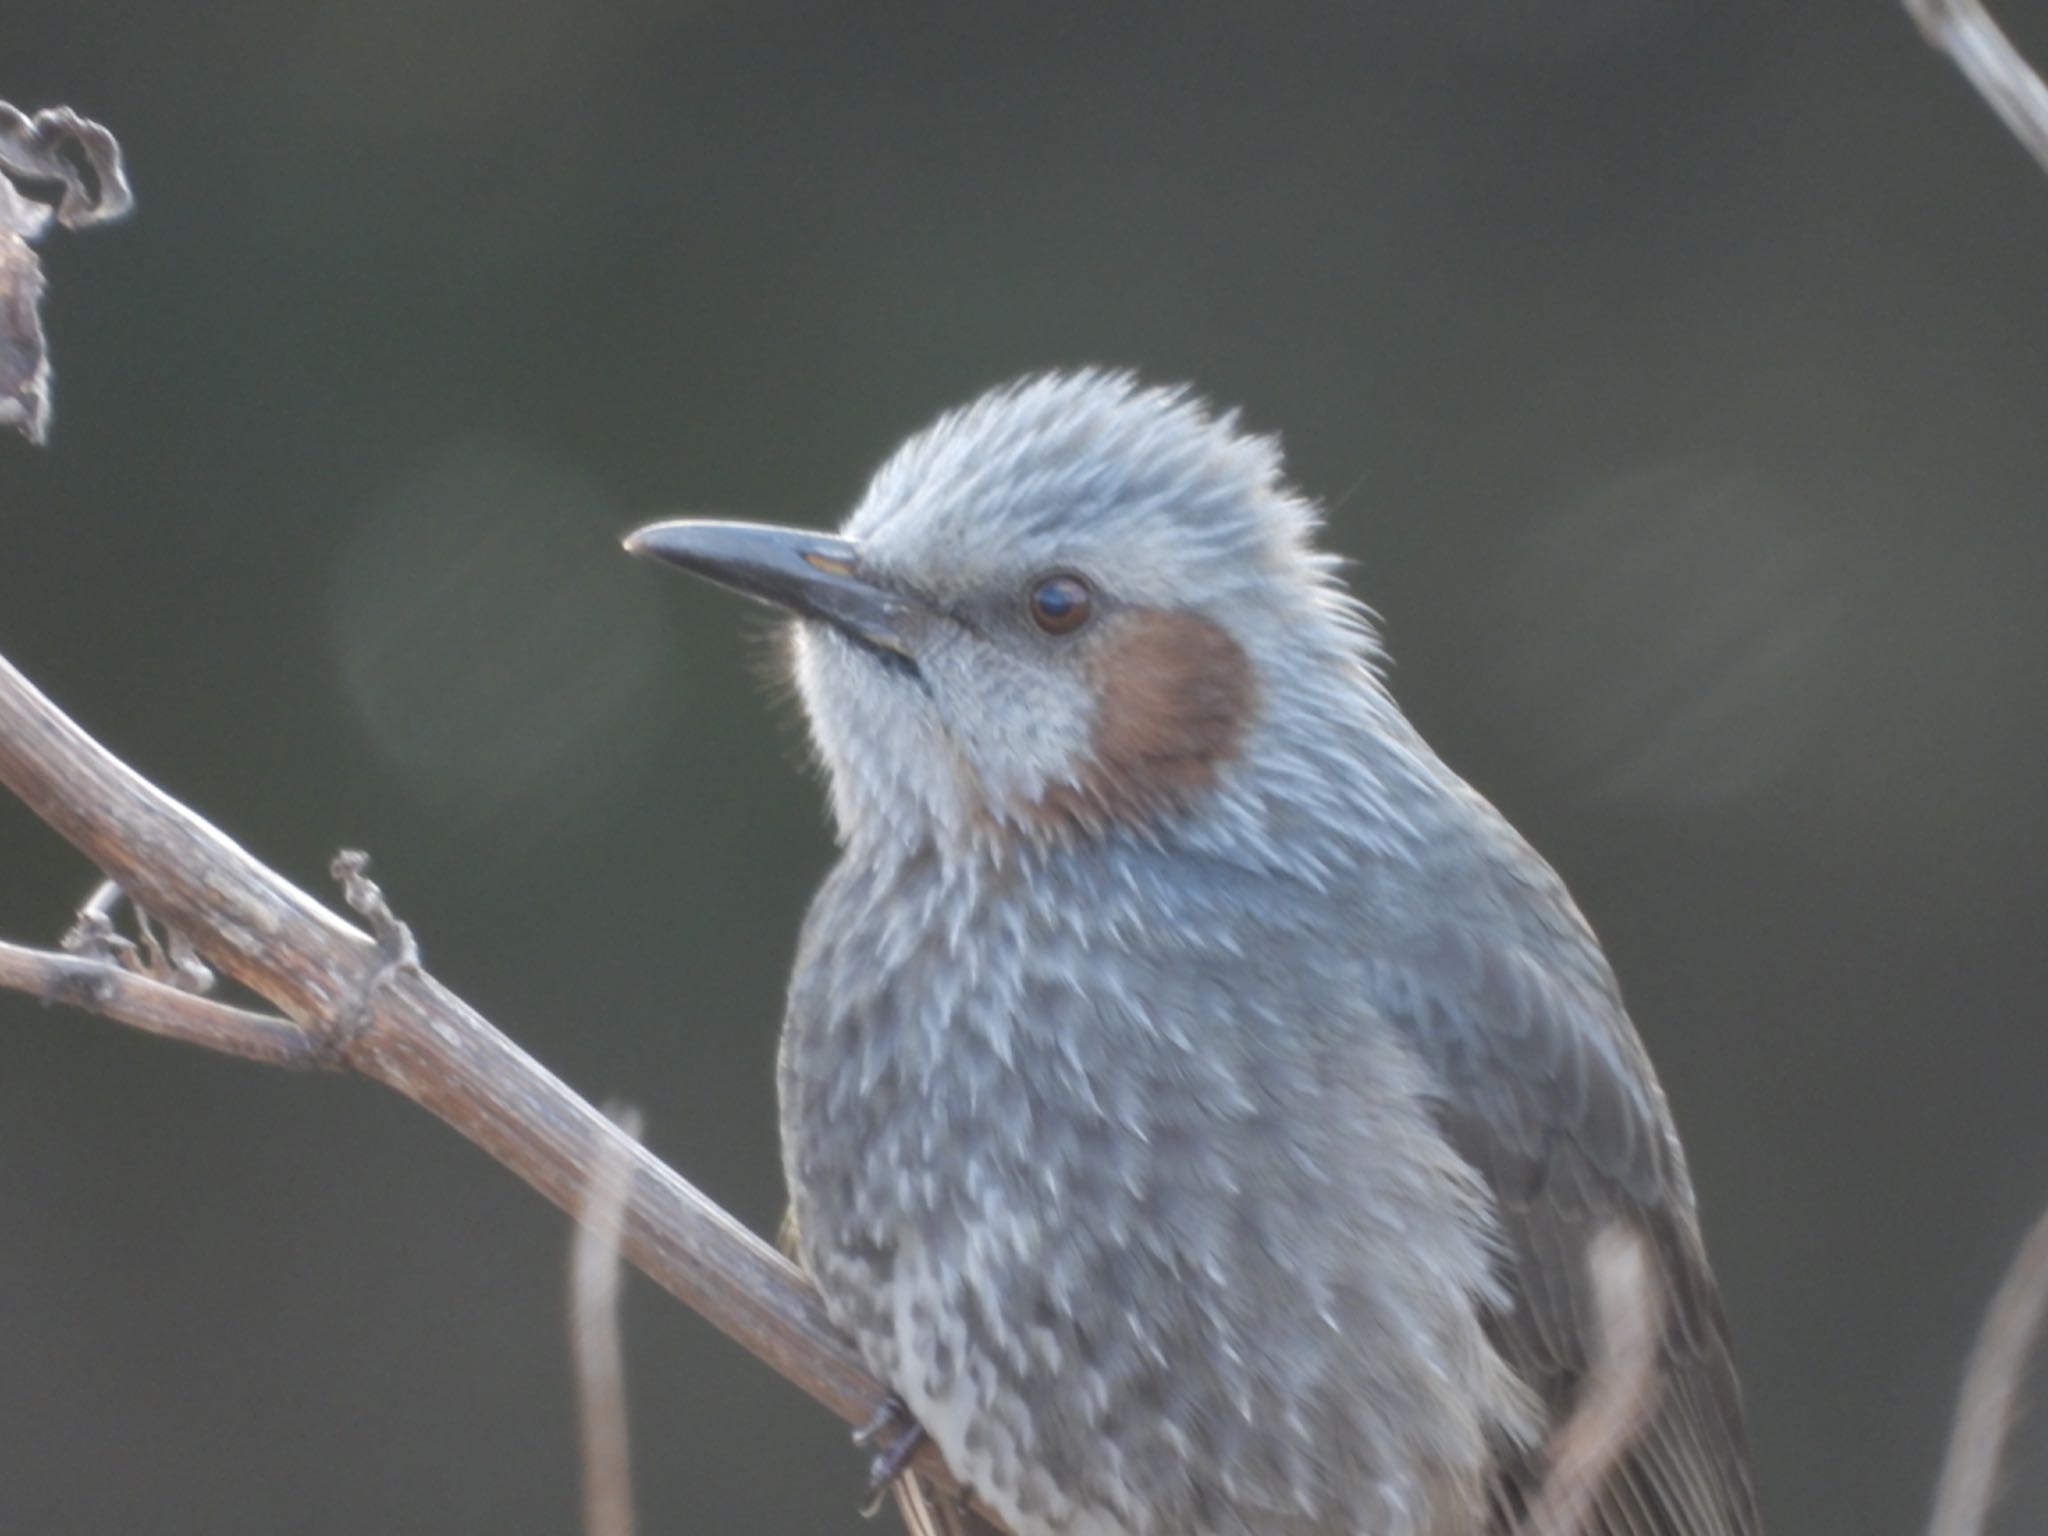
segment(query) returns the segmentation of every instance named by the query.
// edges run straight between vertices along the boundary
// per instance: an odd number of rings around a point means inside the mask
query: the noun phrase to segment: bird
[[[783,1160],[799,1253],[831,1316],[902,1410],[908,1443],[921,1434],[1014,1536],[1500,1536],[1524,1519],[1595,1359],[1599,1318],[1587,1250],[1604,1229],[1632,1234],[1660,1296],[1654,1391],[1583,1520],[1586,1536],[1753,1536],[1760,1528],[1728,1335],[1672,1116],[1597,938],[1553,869],[1425,743],[1390,694],[1378,619],[1349,592],[1316,503],[1288,480],[1279,444],[1184,388],[1099,368],[1029,375],[944,414],[889,455],[836,533],[712,519],[667,519],[628,535],[627,548],[786,611],[794,682],[824,774],[838,850],[799,938],[776,1067]]]

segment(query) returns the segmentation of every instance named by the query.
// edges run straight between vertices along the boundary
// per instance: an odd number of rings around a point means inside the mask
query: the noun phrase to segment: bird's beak
[[[622,542],[628,553],[669,563],[750,597],[832,625],[860,643],[890,658],[911,660],[903,622],[917,604],[862,576],[859,545],[845,539],[810,531],[738,522],[685,519],[652,524],[628,534]]]

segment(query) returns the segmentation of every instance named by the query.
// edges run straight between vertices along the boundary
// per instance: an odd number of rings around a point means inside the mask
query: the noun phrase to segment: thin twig
[[[1905,6],[1928,42],[1947,55],[2044,170],[2048,170],[2048,88],[2022,57],[1979,0],[1904,0]]]
[[[635,1520],[621,1319],[621,1225],[630,1183],[630,1168],[625,1159],[606,1153],[591,1170],[589,1189],[570,1252],[570,1338],[576,1384],[584,1502],[583,1536],[634,1536]],[[639,1113],[628,1108],[612,1116],[625,1136],[637,1144],[642,1129]]]
[[[229,1005],[121,968],[108,960],[38,950],[0,941],[0,988],[26,993],[50,1003],[80,1007],[144,1031],[267,1064],[302,1069],[324,1065],[309,1036],[289,1020]]]
[[[2031,1229],[1994,1296],[1967,1365],[1929,1524],[1930,1536],[1981,1536],[1999,1490],[1999,1470],[2010,1430],[2017,1414],[2025,1372],[2048,1311],[2048,1213],[2043,1214]]]
[[[384,943],[343,921],[106,750],[0,658],[0,781],[172,932],[183,935],[216,966],[279,1008],[292,1025],[201,999],[106,965],[11,948],[0,984],[86,1008],[163,1034],[257,1059],[344,1067],[383,1083],[430,1110],[572,1215],[583,1206],[595,1167],[614,1158],[631,1171],[620,1244],[629,1261],[850,1425],[866,1421],[885,1394],[828,1319],[814,1289],[795,1267],[645,1150],[420,968],[395,925],[379,924]],[[926,1449],[918,1468],[942,1490],[957,1487],[936,1452]]]
[[[1599,1232],[1588,1248],[1587,1261],[1594,1296],[1597,1348],[1572,1413],[1551,1439],[1549,1471],[1518,1528],[1517,1536],[1575,1536],[1582,1531],[1609,1474],[1650,1416],[1659,1386],[1659,1346],[1664,1320],[1663,1302],[1643,1239],[1622,1226],[1612,1225]]]

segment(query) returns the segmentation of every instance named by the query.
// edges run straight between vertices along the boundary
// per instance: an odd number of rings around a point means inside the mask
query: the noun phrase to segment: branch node
[[[140,973],[145,970],[143,958],[135,943],[119,933],[110,915],[90,904],[81,909],[73,923],[60,939],[60,947],[65,952],[109,970],[126,970]]]
[[[396,916],[378,885],[368,877],[369,856],[365,851],[344,849],[338,852],[330,863],[330,876],[341,885],[345,904],[369,924],[380,958],[379,966],[362,986],[348,1015],[317,1031],[316,1049],[320,1065],[330,1068],[350,1067],[355,1044],[373,1025],[378,994],[397,974],[421,974],[420,952],[411,928]]]
[[[330,876],[341,884],[346,905],[367,921],[385,961],[385,971],[404,970],[419,971],[420,955],[416,940],[409,926],[397,918],[378,885],[368,877],[369,855],[364,851],[343,849],[336,854],[330,866]]]
[[[50,1003],[78,1007],[91,1012],[102,1012],[112,1003],[118,986],[120,964],[111,951],[75,951],[76,964],[64,966],[53,974],[44,999]]]

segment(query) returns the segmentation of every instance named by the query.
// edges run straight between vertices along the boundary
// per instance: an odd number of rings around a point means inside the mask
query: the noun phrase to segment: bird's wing
[[[1431,945],[1390,988],[1395,1023],[1440,1077],[1446,1134],[1492,1188],[1507,1244],[1513,1309],[1491,1320],[1503,1355],[1540,1394],[1551,1429],[1570,1413],[1597,1340],[1587,1247],[1598,1232],[1618,1220],[1644,1239],[1667,1295],[1662,1377],[1647,1419],[1601,1489],[1585,1527],[1585,1536],[1754,1536],[1760,1525],[1748,1470],[1740,1403],[1721,1307],[1700,1239],[1688,1175],[1647,1058],[1604,973],[1573,980],[1546,969],[1517,948],[1454,936]],[[1548,1468],[1540,1444],[1509,1467],[1501,1489],[1495,1530],[1510,1530]]]

